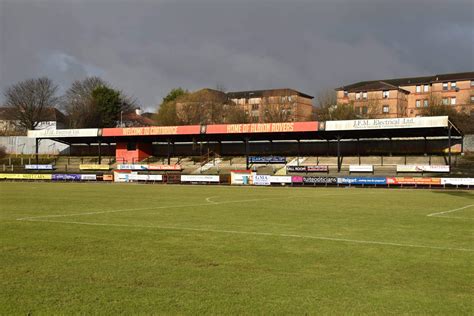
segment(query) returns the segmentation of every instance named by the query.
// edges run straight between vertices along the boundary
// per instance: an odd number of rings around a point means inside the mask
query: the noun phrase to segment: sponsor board
[[[181,171],[182,169],[183,168],[179,165],[163,165],[149,164],[148,166],[148,170],[152,170],[167,171]]]
[[[248,157],[249,163],[256,164],[286,164],[286,159],[285,157],[275,156],[250,156]]]
[[[29,130],[27,134],[29,138],[58,138],[81,137],[97,137],[100,129],[93,128],[88,129],[57,129],[35,130]]]
[[[303,177],[301,176],[294,176],[290,177],[292,178],[292,183],[303,183]]]
[[[231,184],[238,185],[251,185],[253,182],[253,173],[249,170],[235,170],[231,171]]]
[[[373,172],[374,170],[373,165],[350,165],[349,168],[349,172]]]
[[[307,173],[314,172],[328,172],[328,170],[329,170],[327,165],[308,165],[306,166],[287,166],[286,168],[288,172],[303,172]]]
[[[131,173],[133,174],[129,174],[128,179],[130,181],[162,181],[163,179],[162,175],[149,175],[139,174],[135,174]]]
[[[181,179],[180,177],[181,182],[210,182],[219,183],[220,181],[220,177],[217,175],[181,175]]]
[[[105,164],[80,164],[79,167],[80,170],[109,170],[110,168],[110,166]]]
[[[50,174],[0,174],[0,179],[16,179],[35,180],[50,180],[52,179],[52,175]]]
[[[140,127],[118,128],[106,128],[102,129],[102,136],[137,136],[160,135],[187,135],[200,134],[201,130],[201,125],[189,125],[187,126],[158,126]]]
[[[291,176],[271,176],[270,178],[270,182],[273,183],[291,184],[292,182]]]
[[[474,178],[441,178],[441,184],[446,185],[463,185],[468,186],[466,185],[473,186],[474,186]]]
[[[446,127],[448,126],[448,116],[439,116],[437,117],[424,117],[402,118],[371,119],[359,120],[352,120],[330,121],[325,122],[325,130],[328,131],[355,130],[367,130],[388,129],[411,128],[423,128]]]
[[[80,181],[81,179],[81,175],[79,174],[53,174],[52,176],[52,180],[55,181]]]
[[[318,122],[314,121],[312,122],[294,122],[278,123],[234,124],[226,124],[208,125],[206,128],[206,134],[228,134],[251,133],[260,133],[303,132],[309,132],[314,131],[315,133],[318,129]]]
[[[148,169],[148,165],[144,164],[118,164],[117,167],[118,170],[146,170]]]
[[[271,185],[271,180],[270,182],[271,176],[269,175],[259,175],[255,174],[253,177],[253,184],[259,186],[267,186]]]
[[[105,181],[113,181],[114,179],[114,175],[112,174],[106,174],[102,176],[102,180]]]
[[[27,164],[29,165],[25,165],[25,169],[28,170],[53,170],[53,165],[39,164],[38,165],[34,164]]]
[[[335,177],[320,177],[308,176],[304,176],[303,179],[303,183],[306,184],[337,184],[337,178]]]
[[[414,185],[441,185],[441,178],[433,178],[411,177],[388,177],[387,180],[387,184],[391,185],[392,184],[399,185],[403,184]]]
[[[81,180],[86,181],[93,181],[97,180],[97,176],[94,174],[81,174]]]
[[[447,173],[451,170],[450,169],[449,165],[397,165],[396,170],[398,172],[434,172],[432,173],[438,172],[443,173]]]
[[[365,185],[383,185],[387,184],[387,178],[383,177],[343,177],[341,178],[337,178],[337,183],[342,184]]]

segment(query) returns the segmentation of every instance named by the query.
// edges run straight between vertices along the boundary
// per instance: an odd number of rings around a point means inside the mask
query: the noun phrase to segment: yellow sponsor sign
[[[110,168],[110,166],[109,165],[101,164],[82,164],[79,166],[80,170],[109,170]]]
[[[52,175],[50,174],[0,174],[0,179],[31,179],[46,180],[50,180],[52,179]]]

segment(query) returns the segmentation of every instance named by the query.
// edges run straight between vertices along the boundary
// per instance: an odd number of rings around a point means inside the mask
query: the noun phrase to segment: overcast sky
[[[100,76],[116,87],[137,98],[144,109],[154,110],[171,88],[180,87],[192,90],[219,85],[230,91],[289,87],[314,95],[320,91],[357,81],[469,71],[474,71],[474,0],[452,0],[256,0],[252,1],[242,0],[61,0],[0,0],[0,87],[2,91],[12,83],[32,77],[48,76],[65,91],[72,81],[90,76]]]

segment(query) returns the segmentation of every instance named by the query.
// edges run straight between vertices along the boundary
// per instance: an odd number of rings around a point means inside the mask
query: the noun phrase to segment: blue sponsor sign
[[[53,174],[52,176],[52,180],[55,181],[80,181],[81,179],[81,175],[79,174]]]
[[[340,184],[363,185],[383,185],[387,184],[387,181],[385,177],[345,177],[343,178],[338,178],[337,181]]]
[[[286,164],[286,159],[285,157],[277,156],[249,156],[249,163],[258,164]]]

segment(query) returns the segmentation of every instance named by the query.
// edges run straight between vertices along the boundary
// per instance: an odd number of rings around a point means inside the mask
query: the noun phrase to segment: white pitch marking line
[[[281,199],[288,199],[288,197],[263,198],[257,199],[250,199],[240,200],[226,201],[216,202],[207,200],[213,197],[206,198],[207,203],[202,203],[182,205],[159,206],[146,208],[123,209],[115,210],[101,211],[80,213],[68,214],[58,214],[48,215],[29,217],[19,218],[15,220],[21,221],[34,219],[45,218],[71,217],[78,216],[89,215],[102,214],[122,212],[151,210],[171,208],[192,207],[198,206],[215,205],[234,203],[259,201]],[[340,194],[325,194],[314,196],[317,197],[336,195],[342,195]]]
[[[188,204],[182,205],[159,206],[147,208],[124,209],[103,211],[91,212],[80,213],[68,214],[60,214],[31,217],[18,218],[17,220],[20,221],[36,219],[45,218],[70,217],[88,215],[103,214],[110,213],[125,212],[132,211],[153,210],[158,209],[187,207],[204,206],[212,204],[213,205],[225,204],[245,202],[259,201],[268,200],[282,199],[286,199],[288,197],[280,197],[276,198],[270,198],[252,199],[238,200],[207,203]]]
[[[217,196],[210,196],[212,197],[208,197],[207,196],[206,201],[211,204],[216,204],[217,202],[210,200],[215,197]]]
[[[468,208],[473,207],[474,205],[474,204],[470,204],[462,207],[450,210],[441,212],[433,213],[427,215],[428,217],[437,216],[443,214],[451,213],[454,212]]]
[[[183,227],[166,226],[136,225],[101,223],[87,222],[65,221],[57,221],[34,219],[29,219],[26,221],[37,222],[44,222],[68,224],[72,224],[94,226],[128,227],[137,228],[152,228],[166,230],[175,230],[194,231],[214,233],[236,234],[253,235],[263,236],[282,237],[291,238],[310,239],[330,241],[365,244],[370,244],[386,246],[432,249],[441,250],[448,250],[470,252],[474,252],[474,249],[441,247],[412,244],[407,244],[388,242],[364,240],[360,240],[330,237],[289,234],[283,234],[263,232],[233,231],[235,230],[223,230],[207,229]]]

